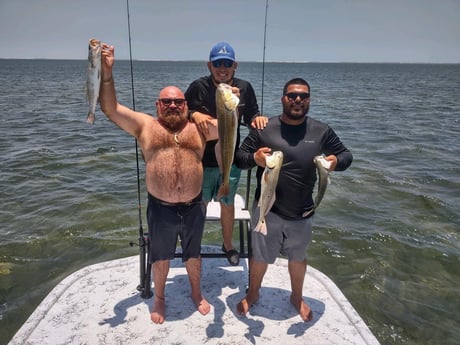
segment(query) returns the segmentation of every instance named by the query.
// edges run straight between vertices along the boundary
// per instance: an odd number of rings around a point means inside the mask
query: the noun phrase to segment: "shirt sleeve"
[[[249,127],[253,118],[261,114],[260,113],[259,108],[256,97],[255,92],[252,86],[248,81],[244,92],[245,96],[245,104],[243,116],[243,121],[245,125]]]
[[[337,165],[335,169],[337,171],[343,171],[347,169],[351,164],[353,160],[353,157],[350,151],[346,148],[332,128],[329,127],[327,132],[326,139],[325,144],[324,142],[323,150],[326,155],[335,155],[337,158]]]
[[[209,98],[207,89],[198,81],[200,80],[195,80],[190,84],[185,93],[185,99],[186,97],[188,107],[190,112],[197,111],[211,115],[210,109],[206,106],[208,98]]]

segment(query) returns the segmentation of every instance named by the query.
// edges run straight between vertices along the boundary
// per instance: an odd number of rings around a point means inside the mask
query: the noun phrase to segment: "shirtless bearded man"
[[[144,113],[134,111],[118,103],[112,75],[112,69],[114,61],[114,47],[103,43],[102,62],[102,78],[100,90],[100,104],[102,110],[110,120],[137,139],[144,157],[146,168],[146,186],[148,193],[147,219],[149,224],[150,252],[155,295],[151,318],[154,323],[161,324],[165,318],[165,286],[171,260],[174,256],[178,236],[180,236],[183,253],[183,258],[191,286],[191,297],[198,311],[204,315],[210,312],[210,306],[201,293],[201,265],[200,248],[204,225],[206,208],[201,197],[203,170],[201,162],[207,141],[218,137],[216,120],[209,120],[210,133],[202,134],[187,118],[188,109],[183,92],[175,86],[169,86],[160,91],[159,98],[156,102],[157,118]]]

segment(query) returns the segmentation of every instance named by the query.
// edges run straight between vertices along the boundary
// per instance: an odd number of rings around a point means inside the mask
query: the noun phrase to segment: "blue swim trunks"
[[[222,183],[222,176],[218,167],[204,167],[203,185],[202,190],[203,198],[204,202],[208,203],[217,196],[219,188]],[[219,200],[227,205],[234,205],[234,198],[237,191],[240,178],[241,174],[241,170],[234,165],[232,165],[230,173],[230,193]]]

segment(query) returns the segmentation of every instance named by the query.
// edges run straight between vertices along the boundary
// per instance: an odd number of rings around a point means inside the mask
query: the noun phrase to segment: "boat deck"
[[[185,268],[180,258],[172,260],[166,288],[167,307],[165,324],[159,325],[153,324],[150,319],[150,312],[153,299],[142,299],[136,288],[139,270],[139,256],[135,256],[88,266],[70,275],[54,288],[10,341],[9,345],[106,344],[138,345],[143,344],[305,344],[355,344],[380,344],[342,293],[330,279],[314,268],[308,267],[304,291],[304,297],[314,312],[314,320],[306,323],[301,320],[293,306],[289,302],[290,286],[287,269],[287,260],[279,258],[267,271],[260,294],[260,299],[251,309],[246,317],[238,317],[235,312],[235,306],[244,295],[247,284],[247,259],[241,259],[241,266],[229,267],[226,258],[203,259],[202,270],[202,292],[212,306],[211,312],[203,317],[196,309],[190,297],[190,288]],[[204,246],[207,252],[220,252],[218,247]]]

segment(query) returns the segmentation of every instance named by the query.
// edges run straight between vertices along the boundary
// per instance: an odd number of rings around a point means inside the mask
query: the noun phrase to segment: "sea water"
[[[308,263],[330,277],[344,293],[382,344],[455,344],[460,338],[460,247],[458,242],[460,218],[460,65],[414,64],[266,63],[262,84],[262,63],[240,62],[236,75],[252,83],[264,114],[269,117],[281,114],[280,100],[284,83],[294,77],[306,78],[311,85],[311,105],[309,115],[330,125],[354,155],[354,162],[346,172],[332,172],[331,182],[315,217],[313,242],[308,250]],[[49,291],[67,275],[89,264],[137,254],[138,248],[129,246],[129,242],[136,242],[145,225],[145,191],[142,159],[136,155],[136,144],[133,138],[111,123],[98,108],[94,125],[86,124],[85,81],[86,61],[24,60],[0,60],[0,344],[6,344]],[[205,62],[171,62],[133,61],[133,84],[128,61],[115,61],[114,76],[119,102],[154,115],[158,91],[167,85],[176,85],[185,90],[191,81],[208,73]],[[219,226],[206,226],[204,244],[220,245],[222,241]],[[139,166],[141,212],[139,214],[137,162]],[[240,185],[240,193],[245,195],[246,177],[244,172]]]

